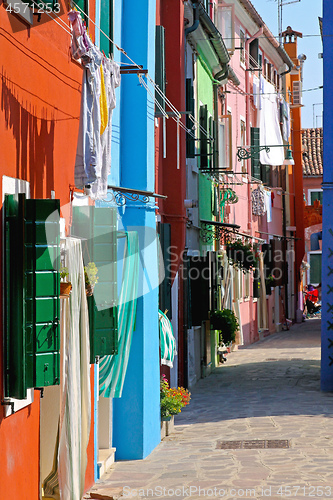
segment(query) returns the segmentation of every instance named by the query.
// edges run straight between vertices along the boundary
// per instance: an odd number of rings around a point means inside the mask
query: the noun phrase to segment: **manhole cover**
[[[290,444],[288,440],[243,440],[241,441],[217,441],[216,449],[272,449],[281,448],[285,449],[290,447]]]

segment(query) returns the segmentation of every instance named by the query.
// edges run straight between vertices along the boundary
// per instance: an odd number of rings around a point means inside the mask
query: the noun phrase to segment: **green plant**
[[[97,283],[99,278],[97,277],[98,269],[94,262],[90,262],[84,267],[85,277],[85,283],[86,287],[88,286],[92,287]]]
[[[67,267],[61,267],[60,270],[60,276],[61,280],[65,280],[65,278],[67,278],[69,274],[68,269]]]
[[[190,398],[190,394],[188,390],[182,387],[178,387],[178,389],[169,387],[169,383],[164,374],[161,379],[160,386],[160,396],[161,418],[168,418],[181,412],[181,409],[189,404]]]
[[[238,320],[234,312],[228,309],[221,310],[216,310],[211,313],[210,318],[211,327],[216,330],[220,331],[220,342],[223,341],[227,345],[236,340],[236,332],[239,328]]]
[[[255,253],[255,251],[250,243],[244,244],[240,238],[236,240],[227,242],[226,246],[226,250],[229,261],[230,264],[239,269],[241,269],[245,272],[249,272],[257,263],[257,259]]]

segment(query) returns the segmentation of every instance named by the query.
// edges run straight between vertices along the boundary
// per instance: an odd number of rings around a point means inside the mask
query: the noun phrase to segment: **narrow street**
[[[333,394],[320,392],[320,319],[309,319],[304,323],[292,326],[292,330],[275,334],[262,341],[228,355],[228,361],[209,377],[200,381],[194,388],[190,405],[176,418],[175,432],[168,437],[144,460],[115,463],[90,493],[92,498],[116,498],[122,494],[124,498],[199,498],[203,497],[220,498],[282,498],[333,497],[333,445],[332,434]]]

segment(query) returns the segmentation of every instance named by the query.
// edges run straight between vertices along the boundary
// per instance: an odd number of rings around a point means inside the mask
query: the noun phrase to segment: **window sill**
[[[27,392],[27,398],[20,400],[13,398],[5,398],[5,402],[11,403],[14,405],[4,405],[4,416],[7,417],[28,406],[33,403],[34,399],[34,389],[28,389]],[[12,409],[13,406],[13,411]]]

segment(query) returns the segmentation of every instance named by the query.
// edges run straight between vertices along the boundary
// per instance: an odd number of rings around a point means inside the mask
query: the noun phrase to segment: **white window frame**
[[[246,69],[246,54],[245,50],[246,36],[245,30],[241,27],[240,28],[239,35],[239,39],[240,47],[242,47],[242,48],[239,49],[240,57],[240,66],[244,69]],[[242,45],[242,38],[244,39],[244,43],[243,48]],[[243,38],[242,36],[243,34]]]
[[[20,179],[9,177],[4,175],[2,178],[2,203],[4,203],[5,195],[8,194],[26,193],[26,198],[30,199],[30,183],[26,181]],[[5,398],[4,397],[4,401],[9,404],[4,406],[4,416],[7,417],[31,404],[34,400],[34,388],[28,388],[27,391],[27,396],[25,399]],[[2,285],[3,299],[5,296],[5,286],[4,281]],[[2,218],[3,231],[5,227],[4,220],[4,209]],[[3,275],[4,277],[4,258],[3,261],[2,266]],[[2,238],[3,252],[4,256],[4,238]],[[3,332],[4,330],[4,324],[3,326]]]
[[[250,300],[251,290],[251,286],[250,272],[246,272],[245,274],[243,273],[241,274],[244,274],[244,283],[243,287],[244,293],[244,301],[248,301]]]
[[[323,189],[319,188],[316,189],[312,188],[313,189],[308,189],[308,205],[311,205],[311,193],[316,192],[323,192]]]
[[[307,252],[307,261],[310,265],[310,256],[313,255],[318,254],[322,255],[322,251],[320,250],[316,250],[318,251],[313,251]],[[310,279],[310,267],[307,271],[307,283],[312,285],[314,286],[318,286],[320,282],[316,283],[311,282]]]

